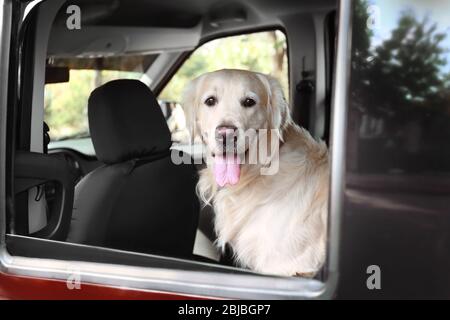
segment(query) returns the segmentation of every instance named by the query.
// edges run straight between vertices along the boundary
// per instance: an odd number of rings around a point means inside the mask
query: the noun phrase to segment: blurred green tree
[[[377,89],[372,91],[384,94],[372,94],[371,102],[374,107],[381,112],[388,112],[391,107],[411,113],[417,111],[421,112],[420,107],[433,108],[440,108],[447,104],[441,98],[437,92],[442,92],[446,85],[445,76],[441,71],[447,62],[443,54],[447,50],[440,45],[446,35],[436,31],[436,24],[431,24],[427,18],[420,20],[410,11],[405,11],[399,19],[398,26],[391,32],[391,37],[375,48],[374,58],[371,64],[370,71],[372,81],[376,83]]]

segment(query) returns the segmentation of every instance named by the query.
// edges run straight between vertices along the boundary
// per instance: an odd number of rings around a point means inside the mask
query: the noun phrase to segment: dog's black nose
[[[218,126],[215,131],[215,138],[220,141],[223,141],[227,139],[228,138],[234,138],[234,135],[237,130],[237,127],[230,125],[220,125],[222,126]]]

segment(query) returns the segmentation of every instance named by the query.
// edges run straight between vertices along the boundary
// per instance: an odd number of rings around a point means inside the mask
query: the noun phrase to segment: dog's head
[[[191,137],[200,136],[206,145],[211,156],[222,159],[229,159],[232,154],[235,158],[245,153],[254,141],[256,135],[248,134],[263,129],[278,129],[281,138],[281,132],[288,119],[288,107],[279,82],[273,78],[264,74],[241,70],[230,70],[226,69],[204,74],[191,82],[185,90],[182,101]]]

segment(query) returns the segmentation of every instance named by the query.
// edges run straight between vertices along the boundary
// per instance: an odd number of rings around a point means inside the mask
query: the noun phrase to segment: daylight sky
[[[374,37],[372,43],[373,46],[379,45],[384,40],[389,38],[392,30],[396,27],[399,19],[399,13],[403,11],[412,10],[417,16],[419,20],[423,19],[427,15],[431,22],[437,23],[437,31],[444,32],[448,35],[440,44],[449,49],[447,53],[447,66],[441,71],[446,72],[450,72],[450,0],[377,0],[369,0],[371,4],[379,7],[379,22],[376,29],[374,29]]]

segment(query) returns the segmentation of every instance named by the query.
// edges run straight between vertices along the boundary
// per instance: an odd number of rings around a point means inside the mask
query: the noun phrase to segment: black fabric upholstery
[[[148,155],[168,149],[171,144],[171,135],[166,123],[161,109],[155,97],[146,85],[137,80],[124,79],[109,82],[95,89],[91,94],[88,103],[88,115],[90,131],[97,157],[101,161],[108,164],[116,163]]]
[[[98,88],[93,94],[96,98],[91,97],[89,105],[90,125],[104,132],[92,136],[96,153],[98,147],[102,148],[103,158],[114,159],[114,163],[107,163],[88,174],[76,185],[72,222],[67,241],[77,243],[108,247],[125,250],[181,257],[191,257],[198,223],[199,204],[195,191],[197,180],[197,172],[193,165],[176,165],[172,162],[169,150],[170,144],[159,143],[155,138],[165,139],[166,123],[164,117],[159,117],[159,123],[149,118],[159,113],[153,111],[148,113],[136,108],[140,117],[128,115],[121,111],[107,112],[108,106],[112,109],[129,108],[129,101],[136,101],[136,98],[108,100],[99,96]],[[131,92],[139,92],[141,97],[149,96],[141,91],[141,84],[128,81],[114,81],[115,96],[120,97],[120,92],[127,96]],[[119,147],[105,140],[109,129],[115,131],[114,137],[121,131],[135,148],[121,144],[125,140],[120,140]],[[124,133],[121,127],[121,121],[127,126],[133,117],[136,127],[144,128],[144,124],[156,126],[152,130],[140,129]],[[152,131],[156,136],[147,137],[152,143],[143,140],[140,134],[148,135]],[[108,146],[114,147],[114,153],[104,149]],[[95,109],[99,112],[93,117],[91,109]],[[147,108],[161,108],[148,104]],[[107,83],[102,89],[111,88]],[[134,107],[130,107],[129,112],[134,112]],[[127,160],[117,162],[120,157]],[[106,123],[111,120],[115,125]],[[99,114],[104,114],[106,118],[102,118]],[[123,114],[123,119],[117,116]],[[103,123],[98,125],[97,120]]]

